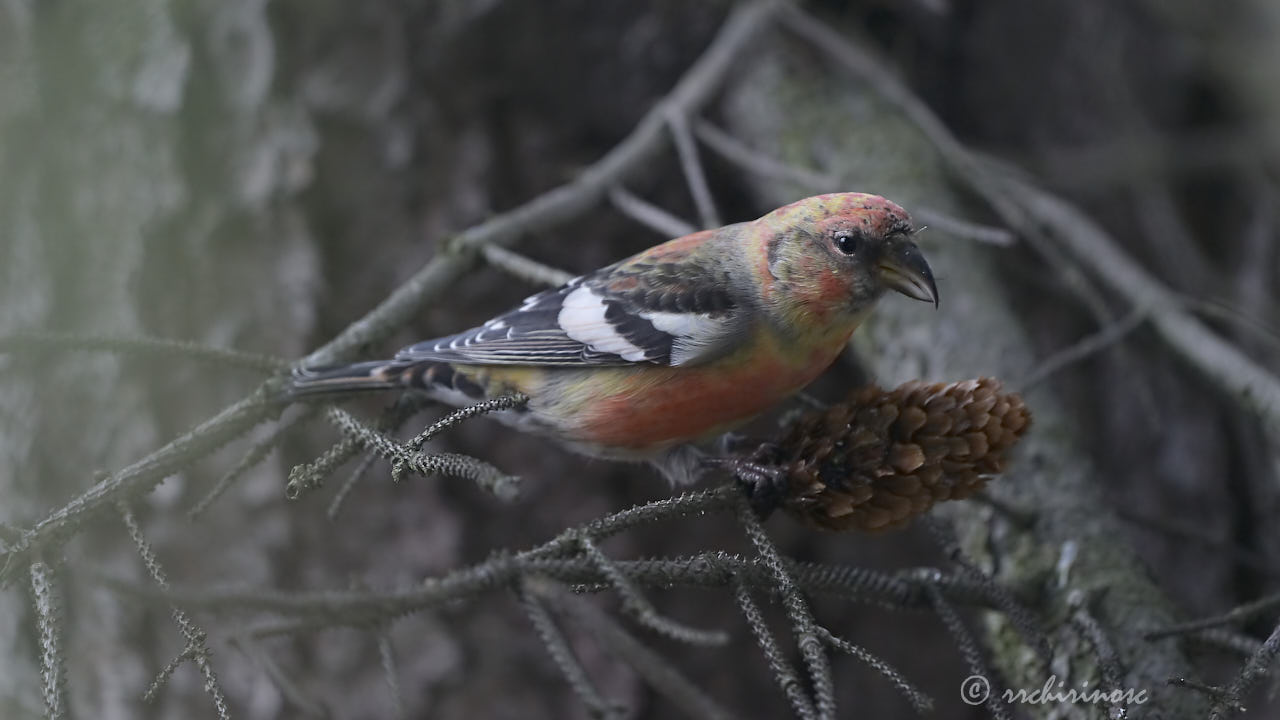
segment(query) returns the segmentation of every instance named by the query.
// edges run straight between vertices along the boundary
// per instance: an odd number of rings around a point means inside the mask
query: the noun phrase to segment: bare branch
[[[697,685],[675,669],[668,658],[663,657],[649,648],[606,614],[580,597],[558,593],[558,605],[586,626],[608,651],[625,662],[656,690],[671,701],[691,718],[707,718],[713,720],[727,720],[734,716],[701,690]]]
[[[934,570],[918,571],[915,576],[917,581],[929,584],[932,588],[940,590],[954,583],[956,577],[962,578],[976,586],[982,588],[983,596],[1003,613],[1028,646],[1048,662],[1051,657],[1050,643],[1043,630],[1041,620],[1007,588],[996,582],[994,578],[980,570],[963,552],[956,538],[951,525],[942,523],[931,517],[925,517],[926,526],[942,550],[959,570],[958,576],[946,576]]]
[[[303,493],[319,487],[339,467],[359,454],[362,446],[352,437],[345,437],[312,462],[295,466],[291,469],[286,487],[286,498],[297,499]],[[423,395],[410,393],[401,395],[384,411],[374,427],[379,431],[387,433],[394,432],[415,415],[433,403]],[[347,482],[346,490],[359,478],[356,474]]]
[[[1068,606],[1074,609],[1070,621],[1087,639],[1093,647],[1103,683],[1103,689],[1109,692],[1120,690],[1125,671],[1121,665],[1121,661],[1105,629],[1095,618],[1090,607],[1091,599],[1084,591],[1074,590],[1068,597]],[[1116,702],[1109,707],[1109,716],[1114,717],[1122,717],[1125,713],[1124,706]]]
[[[1242,622],[1280,607],[1280,593],[1276,593],[1236,607],[1224,614],[1173,625],[1146,633],[1146,638],[1152,640],[1175,636],[1209,628],[1219,627],[1233,623]]]
[[[471,480],[483,489],[503,500],[513,499],[518,490],[518,479],[479,459],[453,453],[423,453],[413,448],[418,438],[402,445],[373,427],[366,425],[350,414],[334,406],[326,408],[326,417],[356,444],[367,449],[392,462],[392,480],[399,481],[406,469],[424,476],[439,474]],[[503,396],[456,412],[422,433],[426,436],[437,428],[450,427],[463,419],[502,407],[509,407],[520,402],[517,398]]]
[[[672,134],[683,172],[695,202],[703,229],[719,227],[722,223],[716,209],[689,125],[688,117],[679,109],[666,104],[663,108],[667,124]]]
[[[694,134],[714,151],[730,162],[757,175],[799,185],[807,191],[820,193],[837,191],[841,186],[841,180],[838,176],[825,174],[779,161],[742,143],[731,135],[705,120],[696,120],[693,125]]]
[[[821,173],[779,161],[742,143],[737,139],[706,121],[699,120],[694,125],[694,133],[713,150],[729,161],[756,175],[798,185],[810,192],[822,193],[839,191],[844,184],[840,177]],[[1009,247],[1016,241],[1015,236],[1006,229],[993,227],[954,217],[927,207],[918,207],[913,210],[913,216],[922,223],[957,238]]]
[[[180,666],[187,662],[196,660],[198,655],[202,652],[207,638],[202,631],[197,634],[195,639],[187,644],[183,651],[173,658],[157,674],[143,695],[143,701],[148,702],[154,702],[160,692]]]
[[[41,687],[47,717],[51,720],[60,720],[67,716],[67,697],[65,655],[62,642],[63,614],[54,571],[42,561],[37,561],[30,566],[30,577],[32,597],[35,608],[41,654]]]
[[[528,396],[519,392],[508,395],[502,395],[479,402],[453,411],[428,427],[412,439],[404,444],[405,449],[416,450],[438,434],[471,418],[524,406],[529,400]]]
[[[130,498],[148,491],[164,479],[216,450],[278,412],[279,408],[266,402],[264,392],[259,392],[225,409],[219,414],[139,461],[113,474],[105,474],[98,478],[92,487],[23,533],[21,538],[6,551],[0,573],[0,584],[7,579],[23,558],[33,552],[76,533],[85,519],[100,513],[121,498]]]
[[[881,674],[893,684],[919,714],[925,714],[933,709],[934,703],[932,699],[909,682],[902,673],[890,664],[861,646],[834,635],[831,631],[824,627],[819,626],[817,630],[826,643],[835,649],[858,658]]]
[[[284,438],[286,433],[313,419],[317,414],[314,408],[308,408],[289,422],[278,425],[267,437],[255,443],[241,458],[238,462],[217,481],[212,489],[188,511],[188,519],[194,520],[200,516],[238,480],[263,461],[280,443]]]
[[[544,594],[530,587],[530,583],[520,583],[515,591],[537,633],[543,642],[554,662],[592,717],[603,718],[615,717],[622,714],[622,708],[603,698],[591,682],[582,666],[570,647],[568,641],[558,627],[543,603]]]
[[[1275,578],[1280,578],[1280,571],[1268,557],[1257,551],[1214,536],[1200,524],[1175,522],[1169,519],[1141,514],[1125,507],[1117,509],[1117,516],[1137,527],[1181,541],[1186,541],[1215,552],[1222,553],[1233,561],[1248,566],[1259,573]]]
[[[310,716],[327,717],[332,716],[331,710],[321,703],[308,697],[261,645],[242,636],[233,636],[228,639],[229,644],[239,650],[260,666],[265,673],[287,701]]]
[[[1187,639],[1209,647],[1224,649],[1248,657],[1259,651],[1263,643],[1251,636],[1219,628],[1208,628],[1185,635]]]
[[[1275,352],[1280,352],[1280,331],[1258,318],[1246,314],[1225,301],[1195,297],[1175,292],[1175,298],[1193,313],[1228,323],[1241,335],[1245,334],[1266,344]]]
[[[539,285],[558,287],[570,281],[574,277],[569,273],[536,261],[502,246],[489,244],[481,246],[481,254],[489,264],[506,272],[514,277]]]
[[[377,643],[381,665],[388,688],[388,692],[392,697],[394,709],[394,717],[402,720],[407,717],[405,705],[398,678],[398,671],[389,628],[384,628],[382,632],[378,633]]]
[[[211,651],[207,648],[205,631],[194,623],[180,607],[171,604],[171,614],[187,643],[178,660],[166,667],[148,691],[148,696],[153,696],[158,684],[164,682],[180,662],[188,658],[195,662],[204,680],[204,688],[211,698],[220,720],[229,720],[230,714],[223,691],[210,662]],[[163,591],[168,591],[169,584],[154,552],[144,537],[133,513],[124,503],[118,503],[117,508],[154,583]]]
[[[1011,720],[1008,709],[1003,700],[993,674],[984,661],[976,641],[966,627],[954,608],[937,587],[927,581],[932,578],[928,576],[922,578],[925,582],[925,587],[934,604],[934,608],[957,644],[970,668],[971,676],[983,678],[986,682],[987,695],[983,698],[971,698],[980,700],[997,720]]]
[[[745,497],[739,496],[737,517],[749,539],[760,555],[762,562],[773,576],[774,583],[793,626],[799,648],[806,663],[810,681],[813,687],[815,713],[817,718],[834,718],[836,714],[834,691],[834,683],[824,645],[816,630],[817,624],[806,601],[785,567],[775,545],[771,541]]]
[[[355,468],[339,488],[332,499],[326,513],[330,520],[334,520],[340,512],[349,493],[367,475],[368,471],[378,459],[378,455],[367,451]]]
[[[620,569],[587,537],[583,537],[580,544],[586,556],[599,570],[621,597],[624,609],[640,623],[661,635],[677,641],[697,645],[709,646],[724,645],[728,640],[727,634],[720,630],[707,631],[689,627],[683,624],[660,615]]]
[[[1241,700],[1243,695],[1270,669],[1280,651],[1280,625],[1277,625],[1266,640],[1251,656],[1238,676],[1226,690],[1224,695],[1216,701],[1210,715],[1210,720],[1219,720],[1242,711]]]
[[[981,224],[949,215],[927,207],[918,207],[913,209],[912,214],[916,220],[934,230],[962,239],[1004,247],[1009,247],[1015,244],[1017,238],[1015,234],[1006,229]]]
[[[781,689],[791,704],[796,716],[805,720],[811,720],[816,717],[816,712],[810,699],[804,691],[802,682],[784,656],[767,625],[759,608],[751,596],[751,592],[745,583],[738,583],[735,588],[735,594],[738,604],[762,651],[774,676],[777,680]]]
[[[1108,287],[1126,298],[1133,307],[1146,310],[1157,333],[1176,351],[1226,394],[1261,417],[1273,432],[1280,432],[1280,379],[1255,363],[1233,345],[1210,331],[1179,308],[1179,304],[1168,290],[1119,249],[1107,233],[1090,218],[1066,202],[1013,178],[1004,178],[1004,186],[1038,221],[1045,224],[1056,238],[1083,264],[1105,281]]]
[[[1123,339],[1139,327],[1149,314],[1141,309],[1135,309],[1126,317],[1084,338],[1070,346],[1058,351],[1043,361],[1024,378],[1012,386],[1020,393],[1026,393],[1053,375],[1110,347]]]
[[[696,232],[696,227],[661,208],[646,201],[619,185],[609,190],[609,198],[612,205],[623,214],[666,238],[680,237]]]
[[[278,371],[288,366],[288,362],[280,358],[232,350],[208,347],[198,343],[160,338],[99,335],[83,335],[72,333],[42,332],[25,332],[0,338],[0,353],[14,353],[26,351],[91,351],[124,354],[139,354],[181,358],[206,362],[222,366],[268,372]]]

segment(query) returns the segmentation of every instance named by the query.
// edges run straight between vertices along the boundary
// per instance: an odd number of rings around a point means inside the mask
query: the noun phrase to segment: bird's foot
[[[781,506],[786,496],[788,481],[785,471],[779,467],[765,464],[741,457],[708,457],[704,459],[704,464],[709,467],[729,470],[743,489],[752,508],[763,519]]]

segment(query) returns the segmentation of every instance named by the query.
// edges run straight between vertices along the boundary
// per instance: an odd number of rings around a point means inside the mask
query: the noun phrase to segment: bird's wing
[[[633,258],[577,278],[559,288],[529,296],[521,306],[468,331],[455,335],[419,343],[398,352],[397,359],[475,363],[558,366],[651,364],[672,366],[693,365],[722,353],[742,334],[744,309],[735,299],[728,271],[705,252],[654,252],[664,245]]]

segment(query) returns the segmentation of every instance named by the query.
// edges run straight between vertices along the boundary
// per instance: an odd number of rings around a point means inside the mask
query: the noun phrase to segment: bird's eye
[[[834,243],[837,249],[844,254],[851,255],[857,250],[858,244],[858,239],[851,231],[837,231],[834,236]]]

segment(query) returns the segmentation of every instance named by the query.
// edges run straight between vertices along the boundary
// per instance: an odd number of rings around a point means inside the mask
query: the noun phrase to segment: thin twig
[[[704,491],[687,492],[677,496],[639,505],[586,523],[582,526],[565,531],[552,540],[537,548],[517,554],[516,558],[520,560],[557,555],[573,549],[583,534],[595,540],[603,539],[640,525],[645,525],[658,520],[670,520],[690,515],[729,510],[735,505],[742,492],[733,482]]]
[[[785,696],[791,704],[796,716],[806,720],[811,720],[817,716],[812,702],[805,692],[801,681],[779,648],[777,642],[764,620],[761,612],[751,595],[750,590],[745,583],[738,583],[735,588],[735,598],[764,655],[769,667]]]
[[[228,720],[230,715],[224,694],[210,661],[211,653],[206,644],[206,633],[187,616],[186,612],[176,605],[171,605],[171,614],[187,644],[180,659],[189,658],[195,662],[204,680],[204,688],[211,698],[220,720]],[[169,584],[152,548],[143,535],[140,527],[130,508],[123,503],[118,503],[117,508],[154,583],[163,591],[169,591]],[[161,678],[168,678],[163,673]]]
[[[227,408],[217,415],[135,463],[115,473],[101,475],[90,488],[24,532],[21,538],[6,551],[0,573],[0,584],[4,583],[25,557],[76,533],[87,518],[98,514],[122,498],[134,497],[150,490],[162,480],[247,432],[254,426],[278,412],[279,408],[264,401],[264,393],[258,393]]]
[[[663,108],[668,126],[671,132],[685,178],[695,202],[703,229],[716,228],[722,224],[713,199],[698,153],[696,144],[690,131],[688,117],[682,110],[666,104]]]
[[[825,627],[818,626],[818,632],[825,642],[833,648],[859,659],[888,679],[908,701],[916,712],[922,715],[931,711],[935,705],[932,698],[911,684],[900,671],[887,662],[861,646],[848,641],[835,635]]]
[[[1005,177],[1004,184],[1021,205],[1051,230],[1053,235],[1112,289],[1126,298],[1133,307],[1147,309],[1153,327],[1165,342],[1225,393],[1258,415],[1272,430],[1280,431],[1280,379],[1257,364],[1233,345],[1210,331],[1201,323],[1180,310],[1175,297],[1160,283],[1123,252],[1109,235],[1089,217],[1068,203],[1012,177]]]
[[[691,718],[718,720],[727,720],[734,716],[701,690],[697,684],[675,669],[670,659],[662,656],[648,647],[605,613],[582,598],[560,592],[557,605],[583,624],[611,654],[625,662],[651,686]]]
[[[228,643],[257,663],[274,684],[285,700],[309,716],[320,717],[333,717],[331,710],[321,702],[308,697],[269,654],[260,645],[246,637],[236,635],[228,638]]]
[[[694,133],[713,150],[729,161],[761,177],[799,185],[807,192],[825,193],[838,191],[843,184],[839,177],[782,162],[742,143],[737,139],[706,121],[700,120],[694,123]],[[961,239],[1003,246],[1011,246],[1016,240],[1015,235],[1006,229],[984,225],[952,216],[927,207],[917,207],[912,211],[915,219],[934,229]]]
[[[367,452],[334,495],[326,511],[327,517],[331,520],[336,519],[349,494],[354,488],[367,474],[372,465],[379,459],[377,455],[371,452]]]
[[[1141,309],[1135,309],[1124,318],[1056,352],[1044,360],[1020,381],[1011,385],[1017,392],[1026,393],[1055,374],[1108,348],[1123,339],[1139,327],[1148,316],[1147,312]]]
[[[985,679],[988,692],[983,703],[997,720],[1011,720],[1011,716],[993,679],[993,674],[988,668],[982,657],[976,641],[966,627],[954,608],[937,587],[928,582],[928,578],[924,578],[925,588],[934,604],[934,608],[959,648],[969,667],[971,676]]]
[[[1219,720],[1242,711],[1241,703],[1243,695],[1267,672],[1280,652],[1280,625],[1276,625],[1269,636],[1248,660],[1238,676],[1226,689],[1225,694],[1215,702],[1210,714],[1210,720]]]
[[[1244,312],[1225,301],[1206,298],[1200,298],[1175,292],[1174,295],[1180,303],[1196,314],[1228,323],[1240,333],[1246,333],[1251,337],[1264,342],[1274,350],[1280,351],[1280,331],[1263,321]]]
[[[1233,285],[1235,290],[1236,304],[1243,309],[1243,315],[1258,317],[1275,316],[1280,310],[1276,303],[1272,280],[1276,256],[1274,248],[1277,231],[1277,203],[1265,178],[1256,177],[1251,182],[1254,208],[1242,235],[1243,239]],[[1246,349],[1253,350],[1250,343],[1243,341]]]
[[[1008,229],[981,224],[941,212],[928,207],[917,207],[912,210],[913,217],[928,228],[960,239],[1003,247],[1012,247],[1016,242],[1017,236]]]
[[[317,488],[338,468],[360,453],[362,447],[351,437],[345,437],[312,462],[294,466],[289,473],[285,495],[291,500],[296,500],[304,493]],[[412,417],[432,403],[424,394],[406,393],[400,395],[382,414],[374,428],[384,433],[394,433]],[[347,492],[359,477],[354,475],[344,487]],[[346,495],[341,489],[339,495]]]
[[[45,562],[37,561],[30,566],[30,579],[32,598],[35,609],[39,639],[41,663],[41,688],[47,719],[60,720],[67,716],[67,697],[65,655],[62,640],[62,631],[64,622],[62,604],[58,591],[55,573]]]
[[[1185,634],[1208,628],[1217,627],[1248,620],[1280,606],[1280,593],[1276,593],[1236,607],[1223,614],[1188,622],[1180,623],[1146,633],[1146,639],[1153,640]]]
[[[317,414],[315,407],[309,407],[289,422],[278,425],[267,437],[254,443],[233,468],[226,472],[215,484],[213,488],[188,511],[188,519],[195,520],[201,515],[237,481],[264,460],[280,444],[286,433],[314,418]]]
[[[655,609],[611,559],[607,557],[591,539],[584,536],[580,542],[584,554],[594,564],[618,593],[623,603],[623,607],[636,621],[661,635],[680,642],[697,645],[710,646],[723,645],[728,642],[727,634],[719,630],[703,630],[690,627],[661,615]]]
[[[377,643],[381,666],[388,688],[388,692],[392,698],[394,710],[394,717],[402,720],[407,717],[407,713],[399,682],[397,666],[389,628],[385,628],[377,635]]]
[[[1215,704],[1220,703],[1226,695],[1227,690],[1219,686],[1205,683],[1184,677],[1171,677],[1166,681],[1169,685],[1193,690],[1204,695],[1213,700]],[[1237,704],[1229,710],[1236,712],[1243,712],[1246,708]]]
[[[146,598],[214,612],[256,612],[319,620],[315,626],[373,626],[408,614],[449,604],[502,588],[523,576],[538,576],[572,585],[580,592],[601,592],[613,588],[597,567],[584,557],[560,557],[549,549],[558,547],[555,540],[517,555],[500,554],[481,563],[427,579],[414,588],[367,592],[344,590],[283,593],[269,590],[171,590],[161,593],[107,576],[99,579],[119,591]],[[987,584],[976,584],[969,579],[934,569],[909,568],[890,574],[863,568],[806,563],[788,563],[796,581],[805,592],[828,595],[841,600],[875,604],[891,610],[930,610],[933,606],[919,578],[927,572],[928,582],[955,603],[990,609],[999,608]],[[698,588],[721,588],[741,582],[776,593],[771,572],[762,561],[724,553],[703,553],[692,556],[614,562],[622,573],[639,586],[649,588],[691,587]],[[666,519],[653,516],[654,523]]]
[[[304,494],[321,487],[326,479],[338,468],[360,453],[362,447],[353,438],[345,437],[312,461],[294,466],[289,472],[285,492],[286,497],[291,500],[297,500]]]
[[[1185,635],[1188,640],[1210,647],[1228,650],[1246,657],[1253,655],[1261,648],[1262,642],[1253,637],[1221,628],[1208,628]]]
[[[209,347],[195,342],[146,337],[136,337],[50,332],[23,332],[0,338],[0,353],[13,353],[31,350],[88,351],[165,356],[176,356],[223,366],[270,372],[278,371],[288,366],[288,361],[276,357],[239,351]]]
[[[518,491],[519,478],[505,473],[492,465],[480,459],[454,453],[423,453],[412,448],[417,438],[403,445],[373,427],[365,424],[349,413],[330,405],[325,412],[327,418],[355,443],[392,462],[392,480],[398,482],[406,469],[425,477],[438,474],[470,480],[503,501],[513,499]],[[450,416],[469,417],[465,408]]]
[[[1116,513],[1119,518],[1136,526],[1170,538],[1187,541],[1217,553],[1223,553],[1234,562],[1247,566],[1252,570],[1274,578],[1280,577],[1280,570],[1271,559],[1258,551],[1227,540],[1216,538],[1200,523],[1185,523],[1155,516],[1138,513],[1127,507],[1119,507]]]
[[[1000,610],[1023,639],[1047,664],[1052,656],[1052,650],[1040,619],[1007,588],[999,584],[989,575],[976,566],[963,552],[951,526],[930,517],[926,517],[926,526],[935,541],[955,566],[959,568],[960,576],[984,590],[984,595]],[[954,581],[946,575],[930,571],[918,571],[915,577],[924,579],[932,588],[940,590],[942,585]]]
[[[537,592],[525,583],[520,583],[516,589],[517,595],[538,635],[551,656],[554,663],[588,711],[593,717],[602,718],[613,717],[620,714],[618,706],[603,698],[588,677],[586,672],[571,649],[568,642],[543,603],[544,594]]]
[[[612,205],[624,215],[649,228],[665,238],[682,237],[697,231],[693,225],[632,193],[620,185],[610,189],[608,197]]]
[[[558,287],[567,283],[574,277],[570,273],[539,262],[501,246],[487,243],[481,247],[481,254],[489,264],[506,272],[514,277],[534,284]]]
[[[744,144],[736,138],[707,121],[698,119],[694,121],[693,128],[695,135],[726,160],[758,176],[796,184],[804,188],[806,192],[836,192],[841,186],[841,179],[835,175],[826,174],[782,162]]]
[[[523,393],[517,392],[507,395],[502,395],[455,410],[426,428],[403,446],[407,449],[416,450],[438,434],[471,418],[524,406],[529,401],[529,397]]]
[[[1120,689],[1124,673],[1119,656],[1105,629],[1093,615],[1090,598],[1086,592],[1074,589],[1068,596],[1068,607],[1073,609],[1071,622],[1084,636],[1094,648],[1094,654],[1101,677],[1103,691],[1115,697],[1114,692]],[[1117,701],[1110,705],[1109,716],[1115,718],[1123,717],[1125,707]]]
[[[143,700],[149,703],[155,701],[163,687],[168,683],[172,676],[183,663],[194,661],[201,652],[207,639],[203,632],[199,632],[194,639],[187,644],[183,651],[173,658],[161,669],[143,694]]]
[[[776,592],[780,595],[797,638],[797,644],[805,661],[813,691],[814,709],[818,718],[835,718],[836,714],[834,683],[824,644],[816,631],[817,625],[805,599],[786,568],[777,550],[745,497],[739,495],[737,517],[746,534],[760,556],[763,563],[773,576]]]

